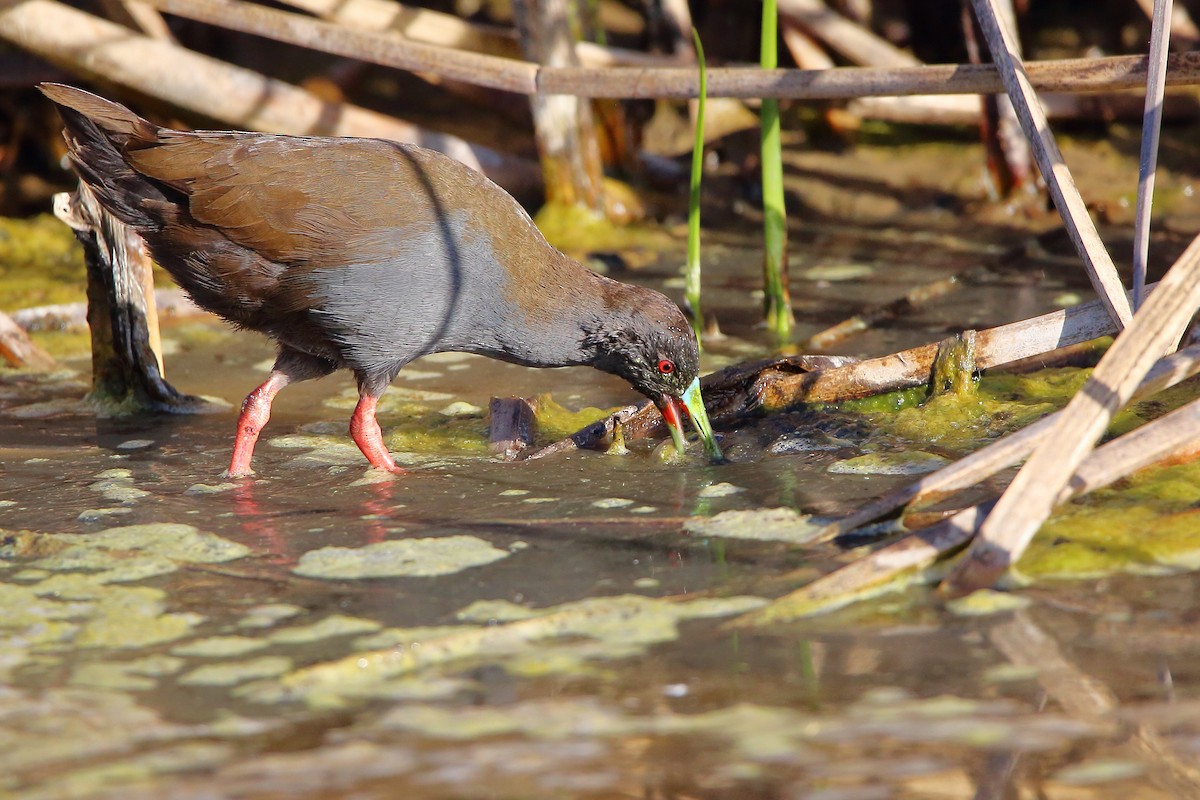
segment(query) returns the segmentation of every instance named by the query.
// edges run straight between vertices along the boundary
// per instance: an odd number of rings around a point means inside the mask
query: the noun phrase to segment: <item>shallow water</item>
[[[1157,798],[1200,796],[1195,764],[1200,751],[1200,638],[1191,633],[1199,584],[1190,573],[1052,583],[948,606],[917,585],[808,621],[762,629],[736,627],[738,616],[852,557],[831,548],[804,548],[786,540],[803,526],[793,517],[704,523],[724,512],[784,508],[828,516],[907,479],[900,475],[830,473],[829,466],[858,454],[868,423],[829,413],[821,449],[788,446],[788,423],[770,420],[724,437],[734,463],[709,466],[696,445],[682,462],[664,461],[656,443],[635,445],[631,456],[584,452],[532,462],[500,463],[483,450],[483,409],[491,396],[547,393],[568,407],[621,405],[633,399],[619,380],[584,369],[536,371],[470,357],[442,356],[415,363],[396,381],[380,421],[408,474],[395,480],[370,472],[344,432],[354,391],[347,375],[290,388],[282,394],[255,456],[255,480],[224,482],[235,409],[204,416],[100,419],[80,405],[87,363],[69,361],[75,376],[0,375],[0,598],[0,793],[15,797],[228,798],[940,798]],[[272,351],[264,341],[205,322],[168,327],[168,377],[182,390],[237,400],[261,380]],[[936,339],[956,315],[984,325],[1042,312],[1078,281],[1052,278],[1011,291],[1019,308],[991,308],[977,285],[845,347],[878,352]],[[888,272],[852,259],[843,245],[840,258],[794,266],[804,296],[841,298],[823,317],[834,322],[855,300],[962,268],[962,254]],[[710,348],[708,368],[759,352],[737,280],[709,295],[738,339]],[[671,275],[664,266],[640,274],[652,282]]]

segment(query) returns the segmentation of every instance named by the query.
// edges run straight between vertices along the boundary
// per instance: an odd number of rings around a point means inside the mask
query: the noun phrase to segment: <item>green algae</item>
[[[261,604],[248,609],[245,615],[237,623],[238,627],[253,629],[258,629],[271,627],[285,620],[299,615],[305,612],[305,609],[299,606],[288,604]]]
[[[949,458],[918,450],[906,450],[902,451],[869,453],[835,462],[828,467],[828,472],[835,474],[878,475],[917,475],[932,472],[950,463]]]
[[[178,680],[181,685],[194,686],[223,687],[232,686],[253,680],[276,677],[289,671],[293,666],[290,658],[279,656],[263,656],[258,658],[237,662],[226,662],[201,666],[182,675]]]
[[[1059,770],[1052,775],[1052,780],[1074,786],[1088,786],[1142,778],[1147,770],[1146,764],[1131,760],[1109,759],[1094,759],[1070,765]]]
[[[767,508],[761,509],[725,511],[709,517],[692,517],[684,522],[685,530],[694,535],[724,538],[802,543],[809,540],[823,529],[824,525],[807,515],[803,515],[790,508]]]
[[[92,345],[91,334],[87,329],[70,329],[66,330],[38,330],[30,333],[30,338],[39,346],[53,357],[61,360],[87,357],[90,353]]]
[[[295,626],[278,629],[268,635],[268,640],[274,644],[293,645],[307,644],[337,637],[376,632],[383,627],[378,621],[338,614],[334,614],[309,625]]]
[[[398,419],[385,421],[388,427],[387,439],[391,449],[419,453],[440,453],[455,452],[480,455],[488,454],[488,424],[483,412],[450,416],[422,407],[421,412],[406,414]]]
[[[90,688],[135,691],[147,691],[157,687],[159,678],[177,673],[185,663],[183,659],[169,656],[156,655],[124,661],[107,661],[89,662],[77,665],[73,670],[69,681],[70,685]]]
[[[6,608],[0,626],[42,647],[121,650],[137,649],[185,638],[205,617],[194,613],[167,611],[166,593],[159,588],[123,585],[176,571],[180,563],[217,563],[245,556],[249,549],[188,526],[161,523],[120,527],[89,534],[45,534],[29,532],[6,537],[0,552],[14,563],[25,565],[24,578],[35,583],[0,583],[0,605]],[[88,680],[121,679],[114,672],[95,667]],[[126,682],[139,683],[134,677]]]
[[[9,311],[27,307],[80,301],[84,299],[86,287],[86,271],[82,249],[72,230],[49,213],[27,219],[0,218],[0,281],[5,286],[0,301],[0,310]]]
[[[217,484],[196,483],[192,485],[184,491],[184,494],[194,496],[222,493],[237,488],[237,484],[229,482],[225,482]]]
[[[100,494],[102,498],[114,503],[131,504],[144,497],[149,496],[150,492],[135,487],[131,471],[127,469],[115,468],[103,471],[95,476],[97,480],[88,486],[89,490]]]
[[[285,449],[300,449],[309,451],[288,462],[294,466],[349,466],[363,464],[363,458],[361,452],[344,433],[337,435],[327,435],[304,433],[274,437],[269,440],[270,446]]]
[[[596,508],[609,509],[624,508],[634,505],[636,501],[628,498],[611,497],[609,498],[603,498],[592,501],[591,505]]]
[[[677,249],[680,245],[675,238],[662,229],[641,225],[621,225],[579,204],[547,203],[542,206],[534,217],[534,222],[548,241],[564,252],[579,257],[589,252],[598,251],[609,252],[641,248],[656,250]]]
[[[458,453],[473,455],[489,455],[486,416],[483,410],[466,403],[454,403],[439,410],[428,405],[453,400],[452,394],[391,386],[381,396],[377,412],[390,449],[399,457],[406,453],[425,454]],[[333,425],[320,424],[304,426],[308,436],[290,436],[272,440],[272,445],[284,447],[311,447],[318,451],[319,456],[336,464],[357,463],[362,457],[345,436],[345,423],[340,421]],[[358,397],[356,390],[348,390],[324,402],[329,407],[350,410],[356,405]]]
[[[377,415],[403,414],[413,412],[418,413],[429,410],[425,403],[442,403],[454,400],[454,396],[443,392],[430,391],[392,385],[388,387],[380,397],[377,406]],[[324,401],[322,405],[339,410],[353,410],[358,403],[359,397],[357,390],[351,387]]]
[[[1013,611],[1025,608],[1033,603],[1028,598],[1015,594],[984,589],[973,592],[963,597],[949,601],[946,605],[947,610],[960,616],[982,616]]]
[[[188,635],[205,618],[199,614],[187,612],[169,613],[165,611],[165,592],[151,587],[110,587],[99,599],[92,615],[84,623],[72,642],[73,646],[81,648],[131,649],[170,642]]]
[[[258,639],[242,636],[216,636],[191,641],[174,647],[170,651],[172,655],[179,656],[210,658],[222,658],[243,655],[269,646],[269,642]]]
[[[976,386],[975,345],[976,337],[974,331],[968,331],[939,343],[930,381],[930,392],[935,396],[947,393],[957,395],[961,400],[975,395]]]
[[[302,668],[284,676],[279,687],[258,687],[258,697],[278,700],[300,699],[317,706],[337,706],[348,693],[369,694],[393,680],[424,670],[457,662],[520,662],[527,671],[535,662],[574,671],[583,660],[622,658],[642,652],[650,645],[678,638],[678,626],[683,620],[725,616],[757,608],[766,602],[756,596],[682,601],[625,595],[587,599],[544,609],[529,609],[501,602],[488,609],[488,613],[515,613],[522,617],[508,621],[455,628],[446,633],[377,650],[359,652],[328,662]],[[471,616],[480,614],[477,605]]]
[[[331,580],[349,580],[386,577],[429,577],[452,574],[469,568],[489,564],[506,557],[511,554],[473,536],[459,535],[429,538],[390,540],[357,548],[329,547],[306,552],[292,572],[301,576]]]
[[[63,570],[111,568],[117,560],[134,556],[149,556],[181,563],[221,563],[246,557],[252,552],[245,546],[199,530],[191,525],[172,523],[150,523],[138,525],[116,527],[93,533],[66,535],[59,535],[58,540],[62,547],[58,552],[34,563],[38,568]]]
[[[593,407],[585,407],[576,411],[572,411],[554,400],[552,394],[542,394],[537,396],[535,404],[535,417],[538,439],[551,441],[566,437],[587,426],[609,417],[616,409],[601,409]]]
[[[1200,569],[1200,512],[1195,507],[1196,498],[1200,496],[1200,462],[1192,462],[1142,470],[1113,487],[1096,491],[1087,497],[1061,507],[1043,526],[1017,566],[1022,574],[1032,577],[1094,577],[1120,572],[1153,572]]]
[[[839,282],[856,281],[874,275],[877,271],[876,267],[870,264],[862,263],[830,263],[820,264],[797,272],[795,276],[805,280],[817,282]]]
[[[714,498],[731,496],[746,491],[744,487],[740,487],[727,482],[719,482],[704,486],[696,495],[701,498]]]

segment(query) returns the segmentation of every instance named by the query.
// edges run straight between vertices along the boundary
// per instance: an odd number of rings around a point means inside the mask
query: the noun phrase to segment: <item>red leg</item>
[[[406,470],[397,466],[383,441],[381,430],[375,415],[379,398],[365,393],[361,395],[351,418],[350,431],[352,438],[373,467],[397,474],[404,474]]]
[[[232,457],[229,469],[224,473],[224,477],[240,477],[252,475],[251,461],[254,447],[261,431],[269,419],[273,399],[278,392],[291,382],[291,377],[282,371],[273,371],[267,380],[247,396],[243,403],[237,426],[237,430]]]

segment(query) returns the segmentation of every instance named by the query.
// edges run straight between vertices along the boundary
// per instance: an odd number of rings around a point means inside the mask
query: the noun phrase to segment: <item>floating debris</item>
[[[181,685],[196,686],[231,686],[252,680],[276,677],[285,673],[293,667],[291,659],[280,656],[264,656],[258,658],[240,662],[228,662],[201,666],[181,676],[178,680]]]
[[[357,548],[329,547],[304,553],[293,572],[299,575],[330,580],[347,580],[389,577],[429,577],[451,574],[500,560],[510,555],[509,551],[499,549],[476,537],[463,535],[441,537],[391,540]]]
[[[591,505],[598,508],[610,509],[613,508],[622,508],[632,506],[636,501],[626,498],[612,497],[610,498],[604,498],[593,501]]]
[[[269,641],[275,644],[297,645],[315,642],[330,638],[376,632],[383,626],[377,621],[337,614],[333,614],[313,624],[283,628],[270,633],[268,637]]]
[[[830,473],[856,475],[917,475],[932,472],[950,463],[949,459],[935,454],[922,451],[902,451],[870,453],[835,462],[827,468]]]
[[[170,651],[172,655],[179,656],[213,658],[223,658],[243,655],[267,647],[270,643],[261,639],[242,636],[216,636],[191,641],[174,647]]]
[[[789,508],[770,508],[766,509],[734,510],[722,512],[711,517],[692,517],[684,522],[685,530],[694,535],[741,539],[803,543],[821,533],[823,523]]]
[[[731,496],[745,491],[745,488],[737,486],[727,482],[720,482],[705,486],[697,493],[699,498],[714,498]]]

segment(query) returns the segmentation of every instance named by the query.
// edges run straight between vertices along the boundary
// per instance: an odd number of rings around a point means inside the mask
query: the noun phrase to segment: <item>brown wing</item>
[[[429,203],[418,193],[406,193],[405,159],[396,159],[397,145],[371,140],[339,139],[334,147],[329,140],[242,133],[184,133],[162,129],[155,141],[126,149],[126,160],[140,173],[188,195],[190,215],[199,223],[215,227],[232,241],[280,265],[303,265],[310,268],[339,266],[351,251],[355,259],[386,259],[386,240],[379,231],[430,222]]]

